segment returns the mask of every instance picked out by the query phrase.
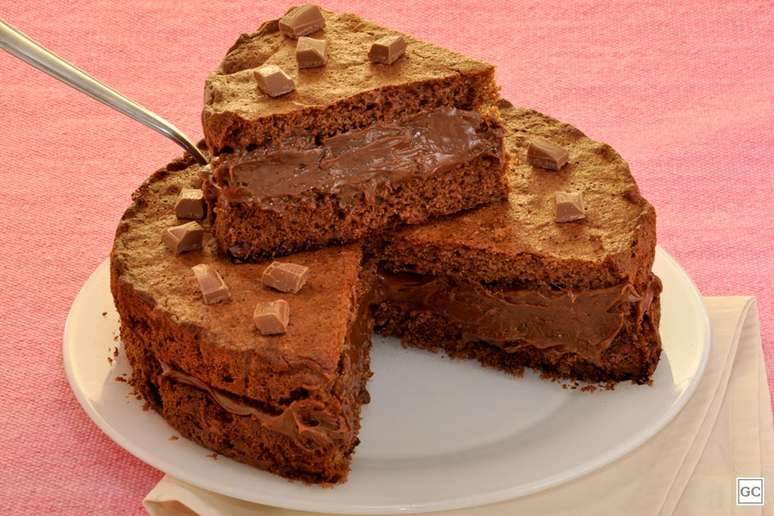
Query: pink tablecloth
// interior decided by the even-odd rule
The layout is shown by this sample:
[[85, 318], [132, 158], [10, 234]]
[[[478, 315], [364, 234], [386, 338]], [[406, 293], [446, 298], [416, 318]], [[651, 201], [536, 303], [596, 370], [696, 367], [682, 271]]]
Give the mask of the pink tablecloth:
[[[774, 119], [774, 13], [769, 2], [656, 2], [474, 1], [419, 1], [328, 1], [330, 8], [348, 9], [421, 37], [497, 64], [504, 95], [517, 104], [531, 106], [569, 122], [612, 145], [628, 159], [645, 195], [655, 204], [659, 218], [659, 242], [682, 263], [706, 295], [751, 294], [759, 298], [770, 383], [774, 377]], [[174, 144], [5, 55], [0, 55], [0, 144], [3, 224], [0, 237], [0, 382], [4, 405], [0, 428], [0, 513], [124, 514], [141, 512], [141, 499], [161, 475], [117, 447], [88, 420], [70, 392], [62, 369], [61, 338], [67, 310], [80, 285], [109, 252], [115, 226], [134, 188], [153, 170], [179, 153]], [[204, 77], [240, 32], [252, 31], [262, 19], [284, 13], [286, 1], [49, 1], [9, 0], [0, 7], [0, 16], [141, 103], [169, 118], [192, 137], [200, 137], [199, 115]]]

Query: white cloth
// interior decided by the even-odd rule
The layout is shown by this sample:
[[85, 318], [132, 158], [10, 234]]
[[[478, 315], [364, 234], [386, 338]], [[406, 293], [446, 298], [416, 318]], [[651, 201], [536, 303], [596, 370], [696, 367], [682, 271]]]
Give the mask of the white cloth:
[[[614, 463], [580, 479], [522, 498], [481, 507], [433, 514], [484, 516], [516, 514], [563, 516], [637, 515], [767, 515], [766, 507], [736, 507], [736, 477], [743, 476], [774, 478], [774, 432], [770, 398], [761, 347], [760, 331], [755, 300], [749, 297], [705, 297], [711, 323], [712, 347], [705, 374], [692, 398], [670, 424], [641, 447]], [[188, 515], [217, 516], [269, 515], [302, 516], [307, 513], [252, 504], [196, 488], [166, 475], [145, 498], [144, 505], [152, 516]]]

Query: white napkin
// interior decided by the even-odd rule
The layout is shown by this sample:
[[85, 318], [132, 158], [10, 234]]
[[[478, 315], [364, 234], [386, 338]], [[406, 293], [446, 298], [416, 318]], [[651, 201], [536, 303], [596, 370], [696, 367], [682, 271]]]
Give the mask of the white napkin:
[[[487, 516], [505, 514], [521, 514], [563, 516], [602, 515], [718, 515], [739, 514], [755, 516], [768, 514], [765, 507], [736, 506], [736, 476], [774, 478], [774, 432], [769, 391], [762, 354], [757, 308], [754, 297], [710, 297], [705, 299], [711, 322], [712, 347], [705, 374], [692, 398], [670, 424], [638, 449], [614, 463], [582, 478], [533, 495], [481, 507], [433, 514]], [[194, 487], [166, 475], [144, 499], [145, 508], [153, 516], [189, 515], [216, 516], [268, 515], [301, 516], [311, 514], [248, 503]]]

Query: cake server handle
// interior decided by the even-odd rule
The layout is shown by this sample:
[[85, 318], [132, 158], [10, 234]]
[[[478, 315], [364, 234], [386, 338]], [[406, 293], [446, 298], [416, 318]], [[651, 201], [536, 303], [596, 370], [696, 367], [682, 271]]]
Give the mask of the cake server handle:
[[7, 23], [0, 18], [0, 48], [31, 65], [102, 103], [157, 131], [175, 142], [191, 154], [201, 164], [207, 164], [207, 158], [181, 131], [168, 121], [130, 100], [58, 56]]

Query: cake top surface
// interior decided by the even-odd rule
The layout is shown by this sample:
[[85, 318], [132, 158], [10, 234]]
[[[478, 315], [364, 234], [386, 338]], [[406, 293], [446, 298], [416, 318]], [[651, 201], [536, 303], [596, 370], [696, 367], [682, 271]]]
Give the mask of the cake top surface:
[[[166, 248], [160, 239], [164, 229], [180, 224], [175, 215], [175, 203], [180, 190], [195, 185], [200, 166], [178, 161], [155, 173], [134, 195], [134, 201], [121, 220], [116, 236], [112, 257], [117, 263], [121, 281], [125, 281], [157, 310], [162, 310], [178, 324], [195, 328], [208, 343], [212, 343], [229, 352], [259, 359], [256, 367], [269, 370], [284, 370], [288, 368], [309, 366], [327, 375], [335, 373], [354, 312], [354, 293], [358, 286], [362, 253], [358, 246], [339, 247], [297, 254], [282, 260], [309, 267], [308, 279], [299, 293], [283, 293], [262, 285], [262, 274], [271, 261], [252, 264], [235, 264], [217, 255], [215, 243], [206, 225], [202, 250], [189, 252], [176, 256]], [[259, 302], [268, 302], [283, 298], [289, 304], [290, 320], [285, 335], [261, 336], [253, 321], [253, 313]], [[208, 305], [204, 303], [192, 267], [199, 264], [207, 264], [221, 275], [231, 294], [232, 301]]]
[[[322, 10], [326, 27], [307, 36], [327, 40], [328, 61], [323, 67], [299, 69], [296, 54], [297, 40], [280, 33], [278, 20], [267, 21], [254, 33], [241, 35], [215, 71], [206, 80], [204, 109], [206, 114], [233, 113], [247, 120], [255, 120], [289, 113], [311, 107], [327, 106], [357, 94], [386, 87], [457, 76], [462, 73], [492, 70], [492, 66], [406, 35], [380, 26], [350, 13], [338, 13]], [[277, 65], [295, 81], [295, 91], [275, 98], [259, 91], [254, 72], [263, 65]], [[390, 65], [372, 63], [368, 56], [370, 45], [381, 38], [394, 35], [402, 35], [407, 46], [403, 56]]]
[[[498, 260], [514, 269], [513, 263], [520, 263], [526, 274], [538, 275], [551, 272], [537, 269], [577, 267], [578, 271], [608, 268], [613, 276], [640, 273], [645, 277], [651, 266], [655, 244], [655, 213], [651, 205], [642, 197], [626, 162], [609, 145], [592, 140], [577, 129], [533, 110], [515, 107], [502, 99], [497, 105], [506, 126], [505, 146], [510, 156], [509, 185], [511, 190], [508, 201], [403, 230], [390, 237], [393, 243], [416, 247], [428, 247], [437, 251], [453, 249], [473, 251], [493, 261]], [[569, 161], [562, 169], [555, 171], [535, 167], [527, 163], [527, 151], [530, 141], [536, 138], [543, 138], [561, 146], [569, 152]], [[558, 192], [583, 192], [586, 209], [584, 220], [561, 224], [555, 221], [555, 197]], [[480, 276], [475, 278], [484, 281], [499, 281], [498, 272], [484, 270], [487, 266], [478, 263]], [[421, 263], [416, 272], [439, 272], [422, 270]], [[524, 271], [511, 270], [514, 276]]]

